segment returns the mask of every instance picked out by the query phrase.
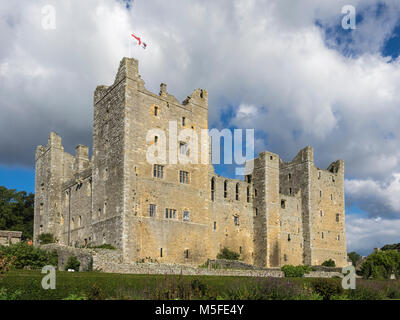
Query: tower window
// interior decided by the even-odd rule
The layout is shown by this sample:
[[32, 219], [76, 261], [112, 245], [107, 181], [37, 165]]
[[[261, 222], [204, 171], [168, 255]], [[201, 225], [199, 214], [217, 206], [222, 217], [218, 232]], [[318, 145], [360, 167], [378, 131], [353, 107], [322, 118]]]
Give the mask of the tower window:
[[154, 115], [157, 116], [158, 116], [158, 106], [154, 106]]
[[211, 180], [211, 200], [214, 201], [215, 197], [215, 180], [213, 177]]
[[189, 257], [189, 251], [187, 248], [184, 252], [185, 259], [188, 259]]
[[227, 198], [227, 193], [228, 195], [227, 189], [227, 185], [228, 183], [225, 179], [224, 184], [224, 198]]
[[239, 226], [239, 217], [238, 216], [234, 216], [234, 224], [237, 226]]
[[236, 186], [236, 200], [239, 200], [239, 183], [237, 183]]
[[288, 179], [291, 180], [291, 173], [288, 174]]
[[324, 239], [324, 232], [322, 232], [321, 235], [322, 239]]
[[288, 241], [291, 241], [291, 237], [289, 233], [288, 236]]
[[186, 122], [186, 121], [185, 117], [182, 117], [182, 126], [185, 126]]
[[217, 224], [214, 220], [214, 230], [216, 230], [217, 226]]
[[154, 144], [157, 145], [158, 143], [158, 136], [155, 136], [154, 139]]
[[189, 182], [189, 173], [185, 171], [180, 171], [180, 183], [183, 183], [188, 184]]
[[292, 192], [292, 188], [289, 188], [289, 193], [291, 196]]
[[163, 257], [163, 248], [160, 248], [160, 257]]
[[154, 177], [159, 178], [163, 178], [164, 166], [160, 165], [156, 165], [155, 163], [154, 167], [153, 174]]
[[183, 155], [187, 155], [188, 149], [188, 144], [183, 142], [180, 142], [180, 154]]
[[284, 209], [286, 208], [286, 201], [285, 200], [281, 200], [281, 208]]
[[247, 201], [249, 204], [250, 200], [250, 188], [248, 185], [247, 190]]
[[339, 222], [340, 216], [340, 214], [336, 214], [336, 222]]
[[150, 204], [149, 209], [149, 213], [150, 217], [154, 217], [156, 214], [156, 205], [152, 204]]

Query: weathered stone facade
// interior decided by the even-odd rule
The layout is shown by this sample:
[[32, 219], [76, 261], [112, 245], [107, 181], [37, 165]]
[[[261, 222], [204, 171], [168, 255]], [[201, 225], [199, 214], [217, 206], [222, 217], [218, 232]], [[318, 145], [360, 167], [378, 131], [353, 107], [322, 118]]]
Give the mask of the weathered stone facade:
[[22, 232], [20, 231], [10, 231], [0, 230], [0, 245], [4, 245], [9, 246], [7, 245], [17, 243], [21, 241]]
[[[344, 161], [334, 162], [326, 171], [316, 168], [313, 161], [313, 148], [303, 148], [291, 163], [283, 162], [276, 153], [264, 152], [251, 162], [255, 169], [247, 174], [245, 181], [228, 179], [215, 174], [213, 166], [210, 162], [162, 164], [162, 174], [155, 172], [155, 167], [146, 159], [146, 152], [150, 146], [165, 141], [168, 151], [177, 145], [178, 155], [170, 152], [168, 159], [179, 157], [179, 143], [187, 142], [191, 138], [180, 134], [191, 128], [200, 138], [202, 129], [208, 129], [208, 92], [199, 88], [180, 104], [166, 89], [166, 85], [162, 83], [159, 95], [149, 92], [138, 74], [138, 60], [123, 58], [113, 85], [97, 87], [94, 96], [93, 154], [90, 160], [88, 147], [78, 145], [75, 156], [65, 153], [60, 138], [56, 133], [51, 133], [46, 147], [38, 146], [36, 153], [36, 182], [34, 236], [36, 243], [39, 233], [53, 233], [61, 244], [76, 246], [110, 244], [121, 250], [122, 263], [130, 263], [150, 259], [159, 262], [198, 265], [215, 258], [222, 247], [227, 247], [239, 253], [244, 262], [261, 267], [277, 267], [287, 264], [302, 264], [317, 265], [330, 258], [336, 261], [337, 266], [347, 265], [345, 240], [344, 177]], [[209, 139], [197, 141], [197, 149], [205, 150], [209, 159]], [[159, 135], [148, 136], [149, 129], [159, 129]], [[171, 138], [173, 131], [178, 135], [177, 141]], [[186, 175], [184, 182], [180, 177], [182, 170]]]

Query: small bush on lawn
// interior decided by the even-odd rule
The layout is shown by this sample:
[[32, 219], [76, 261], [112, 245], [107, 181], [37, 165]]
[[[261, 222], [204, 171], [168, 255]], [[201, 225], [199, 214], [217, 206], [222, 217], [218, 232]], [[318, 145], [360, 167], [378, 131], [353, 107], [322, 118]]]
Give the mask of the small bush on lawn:
[[285, 275], [285, 277], [303, 277], [304, 275], [305, 274], [310, 272], [311, 270], [312, 269], [308, 266], [301, 266], [303, 265], [296, 266], [290, 265], [286, 265], [281, 268]]
[[27, 268], [34, 269], [40, 269], [46, 265], [52, 265], [56, 266], [58, 263], [58, 256], [56, 252], [51, 252], [40, 249], [28, 244], [24, 242], [20, 242], [9, 246], [0, 247], [0, 250], [7, 259], [14, 259], [13, 266], [14, 268], [19, 269]]
[[228, 249], [229, 248], [224, 247], [217, 256], [217, 259], [234, 260], [238, 260], [240, 256], [241, 255], [233, 251]]
[[341, 281], [338, 279], [317, 279], [312, 282], [313, 291], [323, 297], [324, 300], [329, 300], [332, 298], [331, 297], [340, 295], [343, 293], [343, 289], [341, 285]]
[[38, 236], [39, 243], [42, 244], [48, 244], [55, 243], [56, 241], [56, 239], [53, 234], [49, 233], [43, 233]]
[[322, 263], [322, 266], [329, 267], [336, 267], [335, 261], [331, 259], [327, 260]]
[[72, 269], [76, 271], [79, 271], [80, 263], [78, 259], [74, 256], [70, 256], [65, 267], [65, 271], [68, 271], [68, 269]]

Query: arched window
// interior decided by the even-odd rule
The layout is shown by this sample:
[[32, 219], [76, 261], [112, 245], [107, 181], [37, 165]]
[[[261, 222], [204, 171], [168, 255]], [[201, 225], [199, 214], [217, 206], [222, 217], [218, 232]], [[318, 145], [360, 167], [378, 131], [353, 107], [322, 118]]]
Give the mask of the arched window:
[[236, 186], [236, 200], [239, 200], [239, 183], [237, 183]]
[[224, 182], [224, 198], [227, 198], [227, 193], [228, 195], [227, 189], [227, 185], [228, 183], [226, 179]]
[[248, 185], [247, 190], [247, 201], [249, 204], [250, 200], [250, 188]]
[[211, 180], [211, 200], [214, 201], [215, 197], [215, 180], [214, 176]]

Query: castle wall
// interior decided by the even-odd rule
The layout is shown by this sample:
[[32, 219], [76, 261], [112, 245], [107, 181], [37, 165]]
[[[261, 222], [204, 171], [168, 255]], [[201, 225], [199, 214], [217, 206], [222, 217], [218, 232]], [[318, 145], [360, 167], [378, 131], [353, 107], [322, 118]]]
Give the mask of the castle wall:
[[[226, 247], [240, 254], [240, 258], [247, 263], [253, 263], [254, 255], [253, 232], [253, 199], [251, 185], [243, 181], [230, 179], [215, 175], [209, 174], [209, 181], [214, 178], [215, 184], [215, 188], [214, 201], [210, 201], [211, 223], [209, 227], [211, 231], [211, 241], [212, 249], [210, 257], [215, 258], [222, 248]], [[237, 183], [239, 186], [238, 201], [236, 197], [236, 187]], [[249, 200], [247, 197], [247, 188], [249, 188]], [[235, 216], [238, 219], [235, 224]], [[226, 193], [225, 190], [225, 181], [226, 183]]]
[[280, 197], [281, 205], [280, 214], [281, 236], [281, 248], [280, 265], [303, 265], [303, 234], [301, 208], [301, 190], [295, 195], [289, 195], [281, 194]]
[[[213, 166], [209, 162], [209, 138], [202, 139], [202, 129], [208, 129], [208, 92], [197, 88], [181, 103], [167, 92], [166, 85], [161, 84], [159, 95], [147, 91], [138, 72], [138, 60], [124, 58], [121, 62], [114, 83], [110, 86], [97, 86], [94, 97], [93, 155], [90, 162], [88, 147], [78, 145], [75, 157], [63, 151], [60, 136], [51, 132], [47, 147], [38, 146], [36, 154], [35, 209], [34, 233], [36, 244], [39, 233], [52, 232], [62, 243], [76, 246], [110, 244], [120, 249], [123, 263], [151, 260], [166, 263], [181, 263], [197, 265], [215, 257], [224, 246], [236, 251], [245, 262], [261, 267], [278, 267], [285, 264], [320, 264], [331, 257], [339, 267], [346, 264], [344, 193], [344, 161], [336, 161], [326, 171], [315, 168], [312, 147], [302, 149], [291, 162], [282, 162], [277, 154], [265, 151], [253, 160], [254, 171], [247, 173], [246, 181], [228, 179], [215, 174]], [[182, 164], [180, 143], [187, 143], [189, 162]], [[149, 148], [158, 151], [155, 162], [147, 158]], [[162, 166], [162, 176], [154, 174], [155, 165]], [[238, 199], [236, 195], [236, 185], [238, 185]], [[181, 171], [185, 177], [183, 182]]]

